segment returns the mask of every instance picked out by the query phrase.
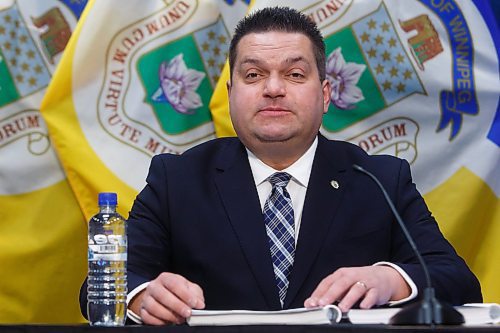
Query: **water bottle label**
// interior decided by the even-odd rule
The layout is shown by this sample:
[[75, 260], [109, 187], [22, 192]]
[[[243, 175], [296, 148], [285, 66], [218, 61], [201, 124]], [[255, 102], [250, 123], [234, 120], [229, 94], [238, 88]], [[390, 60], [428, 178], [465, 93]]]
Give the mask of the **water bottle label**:
[[119, 251], [119, 246], [116, 244], [107, 244], [103, 245], [89, 245], [89, 247], [93, 253], [105, 254], [114, 253], [118, 253]]
[[92, 262], [103, 261], [126, 261], [127, 259], [127, 253], [99, 253], [93, 252], [90, 248], [89, 250], [88, 257], [88, 261]]
[[97, 234], [92, 237], [89, 237], [88, 254], [88, 261], [97, 261], [101, 260], [112, 261], [124, 261], [127, 259], [126, 246], [126, 241], [124, 237], [120, 235], [111, 235]]
[[106, 245], [110, 244], [115, 245], [119, 245], [123, 246], [127, 244], [126, 243], [125, 238], [121, 235], [113, 235], [97, 234], [92, 237], [89, 237], [89, 244], [91, 245], [95, 244], [100, 245]]

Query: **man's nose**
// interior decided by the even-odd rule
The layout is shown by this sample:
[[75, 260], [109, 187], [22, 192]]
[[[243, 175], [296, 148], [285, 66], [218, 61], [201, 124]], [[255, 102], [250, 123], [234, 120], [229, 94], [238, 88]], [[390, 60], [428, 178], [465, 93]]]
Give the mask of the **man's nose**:
[[264, 90], [264, 95], [271, 98], [282, 97], [286, 95], [286, 84], [284, 78], [277, 74], [271, 74], [266, 80]]

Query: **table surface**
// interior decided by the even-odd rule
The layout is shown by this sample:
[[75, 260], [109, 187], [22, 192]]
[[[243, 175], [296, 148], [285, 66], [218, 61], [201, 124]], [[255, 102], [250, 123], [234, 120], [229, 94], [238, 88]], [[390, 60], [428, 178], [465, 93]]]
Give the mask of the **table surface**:
[[81, 333], [87, 332], [91, 333], [104, 332], [145, 333], [239, 333], [259, 333], [263, 332], [276, 333], [341, 333], [348, 332], [352, 333], [391, 332], [460, 332], [464, 333], [479, 332], [500, 332], [500, 325], [468, 326], [437, 326], [433, 327], [419, 326], [365, 325], [340, 324], [332, 325], [294, 325], [286, 326], [282, 325], [252, 326], [205, 326], [191, 327], [186, 325], [174, 326], [142, 326], [136, 325], [121, 327], [93, 327], [85, 324], [81, 325], [6, 325], [4, 324], [0, 326], [0, 333], [50, 333], [68, 333], [72, 332]]

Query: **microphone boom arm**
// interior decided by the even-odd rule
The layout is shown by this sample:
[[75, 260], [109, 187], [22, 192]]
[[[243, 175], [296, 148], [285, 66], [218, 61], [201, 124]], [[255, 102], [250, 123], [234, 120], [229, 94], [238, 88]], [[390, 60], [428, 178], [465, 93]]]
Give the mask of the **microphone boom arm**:
[[357, 164], [353, 164], [354, 169], [370, 177], [377, 185], [383, 194], [385, 199], [418, 260], [423, 270], [427, 286], [424, 291], [423, 300], [404, 307], [399, 311], [390, 319], [389, 323], [395, 325], [429, 325], [434, 326], [435, 324], [448, 325], [458, 325], [464, 323], [464, 317], [452, 306], [438, 300], [435, 296], [435, 291], [432, 285], [428, 268], [407, 228], [384, 187], [380, 182], [377, 177]]
[[428, 288], [432, 287], [430, 276], [429, 272], [423, 259], [417, 247], [405, 225], [401, 217], [395, 207], [387, 192], [383, 186], [377, 178], [370, 172], [358, 165], [354, 164], [353, 168], [365, 174], [371, 178], [378, 186], [383, 194], [391, 210], [402, 230], [405, 236], [411, 247], [415, 253], [419, 262], [423, 269], [427, 286]]

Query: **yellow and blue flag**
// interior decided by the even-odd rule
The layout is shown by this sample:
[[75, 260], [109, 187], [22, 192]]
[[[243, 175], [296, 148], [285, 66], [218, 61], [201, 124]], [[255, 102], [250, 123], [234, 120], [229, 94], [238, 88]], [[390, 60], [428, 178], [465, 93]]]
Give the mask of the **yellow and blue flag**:
[[44, 322], [65, 323], [82, 321], [77, 302], [67, 302], [77, 297], [80, 282], [83, 278], [85, 253], [81, 251], [86, 242], [86, 228], [84, 219], [55, 152], [44, 121], [40, 113], [40, 103], [73, 30], [85, 1], [61, 1], [49, 0], [36, 2], [0, 0], [0, 263], [0, 323], [21, 323]]

